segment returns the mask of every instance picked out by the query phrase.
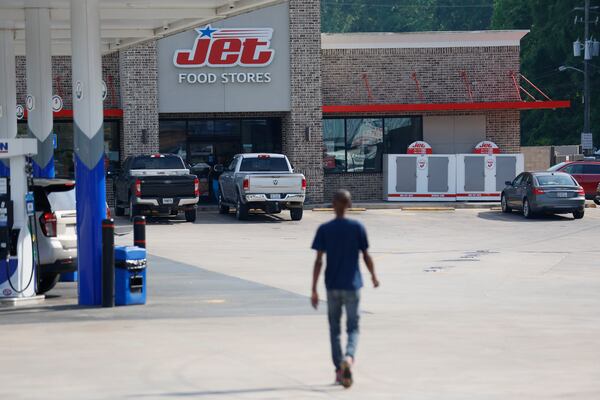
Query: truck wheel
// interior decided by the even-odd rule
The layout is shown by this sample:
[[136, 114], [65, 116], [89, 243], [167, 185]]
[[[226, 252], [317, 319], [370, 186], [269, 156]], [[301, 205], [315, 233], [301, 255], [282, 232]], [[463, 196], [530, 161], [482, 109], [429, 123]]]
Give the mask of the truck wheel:
[[237, 202], [236, 209], [236, 218], [239, 220], [246, 220], [248, 217], [249, 210], [248, 205], [242, 203], [239, 197]]
[[585, 211], [583, 210], [578, 210], [574, 212], [573, 213], [574, 219], [582, 219], [584, 217]]
[[116, 205], [115, 206], [115, 216], [124, 216], [124, 208], [120, 207]]
[[593, 200], [596, 205], [600, 205], [600, 197], [598, 197]]
[[187, 222], [195, 222], [197, 217], [196, 209], [191, 209], [193, 210], [186, 210], [185, 213], [185, 218]]
[[291, 219], [294, 221], [298, 221], [302, 219], [303, 215], [303, 208], [291, 208], [290, 211]]
[[60, 274], [49, 274], [51, 275], [46, 275], [42, 276], [38, 284], [37, 293], [39, 294], [43, 294], [53, 289], [59, 280], [60, 276]]
[[223, 196], [219, 191], [218, 200], [219, 214], [228, 214], [229, 212], [229, 206], [223, 204]]

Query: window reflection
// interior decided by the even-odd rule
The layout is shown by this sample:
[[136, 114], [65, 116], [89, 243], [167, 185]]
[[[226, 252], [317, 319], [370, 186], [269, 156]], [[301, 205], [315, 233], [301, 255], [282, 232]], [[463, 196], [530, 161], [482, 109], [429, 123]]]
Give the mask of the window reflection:
[[347, 172], [377, 172], [381, 171], [383, 135], [383, 131], [382, 120], [377, 118], [369, 118], [365, 119], [346, 119], [346, 141], [347, 163]]
[[406, 153], [408, 145], [415, 141], [423, 139], [422, 124], [422, 117], [392, 117], [388, 118], [324, 118], [323, 123], [323, 163], [325, 171], [329, 173], [344, 172], [360, 173], [365, 172], [382, 172], [383, 154], [402, 154]]
[[344, 119], [325, 119], [323, 122], [323, 161], [324, 169], [329, 172], [344, 172], [346, 168], [345, 136]]

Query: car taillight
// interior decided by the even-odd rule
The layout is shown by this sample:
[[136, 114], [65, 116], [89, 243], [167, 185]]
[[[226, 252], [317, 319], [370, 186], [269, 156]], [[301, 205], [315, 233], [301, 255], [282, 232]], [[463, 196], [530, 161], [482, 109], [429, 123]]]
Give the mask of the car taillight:
[[583, 197], [585, 194], [585, 189], [584, 191], [583, 187], [578, 187], [577, 191], [578, 195], [582, 195]]
[[55, 214], [47, 212], [41, 215], [39, 220], [40, 222], [41, 229], [44, 235], [48, 237], [56, 237], [57, 233], [57, 222]]
[[106, 219], [111, 219], [112, 217], [111, 211], [107, 203], [106, 208]]
[[302, 190], [305, 190], [307, 186], [307, 183], [306, 178], [303, 178], [302, 181]]
[[199, 179], [197, 178], [195, 178], [194, 183], [194, 195], [195, 197], [199, 197], [200, 193], [199, 186]]
[[244, 190], [248, 190], [249, 188], [249, 179], [247, 178], [246, 177], [243, 181], [243, 188]]
[[135, 196], [137, 197], [141, 197], [141, 181], [140, 179], [136, 179], [135, 184]]
[[534, 188], [533, 190], [533, 194], [537, 195], [541, 195], [546, 193], [545, 192], [543, 189], [539, 188]]

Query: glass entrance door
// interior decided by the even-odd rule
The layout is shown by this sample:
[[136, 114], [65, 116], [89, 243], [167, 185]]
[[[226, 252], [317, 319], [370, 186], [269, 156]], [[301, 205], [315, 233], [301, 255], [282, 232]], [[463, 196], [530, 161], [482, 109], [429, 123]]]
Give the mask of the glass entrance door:
[[277, 118], [244, 118], [240, 119], [167, 119], [160, 121], [160, 153], [177, 153], [189, 164], [191, 172], [199, 177], [201, 194], [208, 194], [202, 197], [200, 201], [216, 201], [215, 193], [217, 189], [216, 182], [218, 178], [212, 167], [217, 164], [228, 165], [235, 154], [257, 152], [281, 152], [281, 120]]

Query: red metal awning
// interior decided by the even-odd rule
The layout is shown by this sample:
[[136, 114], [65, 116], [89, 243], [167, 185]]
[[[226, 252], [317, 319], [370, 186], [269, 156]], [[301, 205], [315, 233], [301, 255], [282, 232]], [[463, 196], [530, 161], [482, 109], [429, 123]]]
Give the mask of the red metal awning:
[[[62, 119], [73, 119], [73, 109], [63, 109], [57, 112], [53, 112], [53, 118]], [[123, 118], [123, 109], [104, 109], [104, 118]], [[27, 110], [25, 110], [22, 120], [27, 120]]]
[[376, 112], [414, 112], [437, 111], [469, 111], [492, 110], [521, 110], [546, 109], [569, 108], [571, 104], [569, 100], [560, 100], [556, 101], [551, 100], [547, 101], [529, 101], [495, 102], [471, 102], [449, 103], [426, 103], [404, 104], [369, 104], [347, 105], [325, 105], [321, 107], [324, 114], [339, 114]]

